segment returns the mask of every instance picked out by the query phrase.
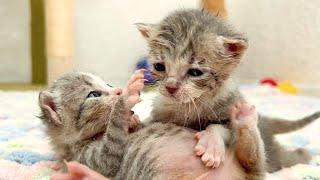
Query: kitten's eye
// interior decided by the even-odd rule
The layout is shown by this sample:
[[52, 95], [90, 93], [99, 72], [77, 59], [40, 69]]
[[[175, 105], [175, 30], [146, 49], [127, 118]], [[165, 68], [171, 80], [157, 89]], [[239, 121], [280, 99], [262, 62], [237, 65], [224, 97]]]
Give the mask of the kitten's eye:
[[165, 65], [161, 63], [155, 63], [154, 66], [155, 70], [160, 71], [158, 72], [165, 71]]
[[107, 86], [112, 87], [113, 87], [113, 86], [107, 83]]
[[188, 74], [195, 77], [203, 75], [203, 72], [201, 70], [197, 69], [189, 69], [188, 72]]
[[92, 91], [87, 95], [87, 99], [88, 98], [100, 97], [101, 96], [101, 92], [97, 91]]

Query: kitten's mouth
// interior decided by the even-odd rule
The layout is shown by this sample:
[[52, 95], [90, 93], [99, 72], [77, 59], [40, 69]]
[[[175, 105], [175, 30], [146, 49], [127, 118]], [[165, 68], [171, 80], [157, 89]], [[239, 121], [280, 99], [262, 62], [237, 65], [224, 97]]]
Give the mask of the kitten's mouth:
[[176, 102], [187, 103], [191, 101], [190, 97], [184, 97], [176, 94], [164, 93], [160, 93], [169, 100], [172, 101]]
[[93, 141], [101, 140], [103, 137], [105, 133], [105, 130], [101, 131], [100, 131], [92, 136], [91, 139]]
[[174, 94], [165, 93], [161, 93], [162, 95], [170, 100], [174, 100], [175, 101], [179, 100], [177, 96]]

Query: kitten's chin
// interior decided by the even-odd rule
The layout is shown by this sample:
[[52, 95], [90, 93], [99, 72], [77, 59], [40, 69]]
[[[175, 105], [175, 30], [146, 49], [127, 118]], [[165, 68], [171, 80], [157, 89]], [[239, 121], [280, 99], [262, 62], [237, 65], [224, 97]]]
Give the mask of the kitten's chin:
[[181, 104], [193, 102], [191, 101], [194, 100], [189, 97], [186, 97], [174, 95], [172, 95], [165, 93], [160, 93], [164, 100], [169, 103], [172, 104]]
[[162, 96], [163, 96], [165, 101], [172, 104], [185, 104], [194, 102], [198, 99], [200, 99], [205, 93], [206, 95], [206, 91], [201, 90], [197, 90], [197, 89], [189, 91], [184, 88], [180, 88], [182, 89], [177, 92], [178, 93], [172, 94], [168, 93], [167, 91], [160, 88], [159, 91], [161, 95]]

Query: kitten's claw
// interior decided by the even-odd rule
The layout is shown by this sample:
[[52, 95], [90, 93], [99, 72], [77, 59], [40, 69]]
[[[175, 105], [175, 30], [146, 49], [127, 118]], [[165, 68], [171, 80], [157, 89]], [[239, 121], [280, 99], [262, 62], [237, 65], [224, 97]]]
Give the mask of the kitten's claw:
[[196, 133], [195, 136], [198, 141], [197, 145], [195, 147], [195, 153], [197, 156], [201, 156], [202, 161], [206, 167], [218, 168], [223, 161], [224, 161], [225, 149], [225, 145], [222, 138], [214, 133], [215, 132], [206, 131], [203, 131]]
[[257, 126], [257, 121], [258, 117], [255, 107], [247, 103], [236, 103], [232, 109], [231, 110], [231, 122], [233, 126], [244, 126], [253, 127]]

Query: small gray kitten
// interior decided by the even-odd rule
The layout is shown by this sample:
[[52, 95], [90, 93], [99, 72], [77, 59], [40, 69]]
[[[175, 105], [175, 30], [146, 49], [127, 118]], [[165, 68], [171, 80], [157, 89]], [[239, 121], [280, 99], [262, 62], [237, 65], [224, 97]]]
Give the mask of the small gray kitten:
[[[143, 87], [143, 74], [139, 73], [133, 76], [129, 82], [128, 89], [125, 93], [111, 88], [99, 78], [90, 74], [76, 72], [67, 74], [59, 79], [47, 90], [41, 92], [39, 96], [39, 102], [42, 112], [42, 119], [45, 126], [55, 152], [60, 161], [64, 159], [69, 161], [74, 160], [78, 161], [109, 178], [130, 180], [169, 179], [175, 180], [212, 179], [263, 179], [265, 173], [260, 161], [263, 157], [263, 146], [257, 126], [257, 115], [252, 105], [237, 103], [230, 113], [232, 117], [231, 122], [233, 130], [238, 138], [237, 142], [233, 144], [234, 148], [227, 149], [224, 165], [217, 169], [207, 168], [201, 163], [200, 159], [193, 155], [193, 148], [197, 142], [194, 136], [196, 131], [169, 123], [155, 123], [129, 134], [128, 128], [131, 122], [129, 111], [133, 104], [139, 102], [138, 91]], [[226, 139], [230, 138], [231, 134], [226, 133]]]
[[[154, 107], [149, 122], [168, 122], [198, 130], [204, 130], [211, 124], [225, 124], [228, 129], [230, 116], [229, 112], [231, 107], [235, 102], [245, 101], [232, 81], [232, 75], [234, 70], [240, 62], [241, 58], [248, 46], [247, 39], [240, 33], [236, 31], [222, 19], [218, 18], [207, 12], [198, 10], [179, 10], [170, 14], [157, 24], [137, 24], [139, 30], [149, 45], [149, 58], [152, 64], [152, 73], [157, 83], [158, 90], [161, 94], [154, 100]], [[274, 139], [274, 134], [286, 133], [299, 129], [312, 122], [320, 116], [320, 112], [294, 122], [264, 117], [259, 118], [259, 127], [265, 145], [268, 167], [268, 171], [271, 172], [299, 163], [308, 163], [311, 157], [307, 151], [303, 149], [298, 149], [294, 151], [288, 151], [282, 148]], [[195, 150], [197, 155], [201, 156], [205, 164], [220, 164], [223, 158], [223, 146], [212, 150], [204, 146], [196, 146]], [[207, 144], [219, 142], [219, 138], [207, 139]], [[211, 136], [219, 137], [219, 131], [214, 131]], [[217, 130], [224, 128], [218, 125], [214, 125]], [[212, 154], [218, 154], [218, 158], [214, 158]], [[212, 157], [208, 160], [204, 155]]]

